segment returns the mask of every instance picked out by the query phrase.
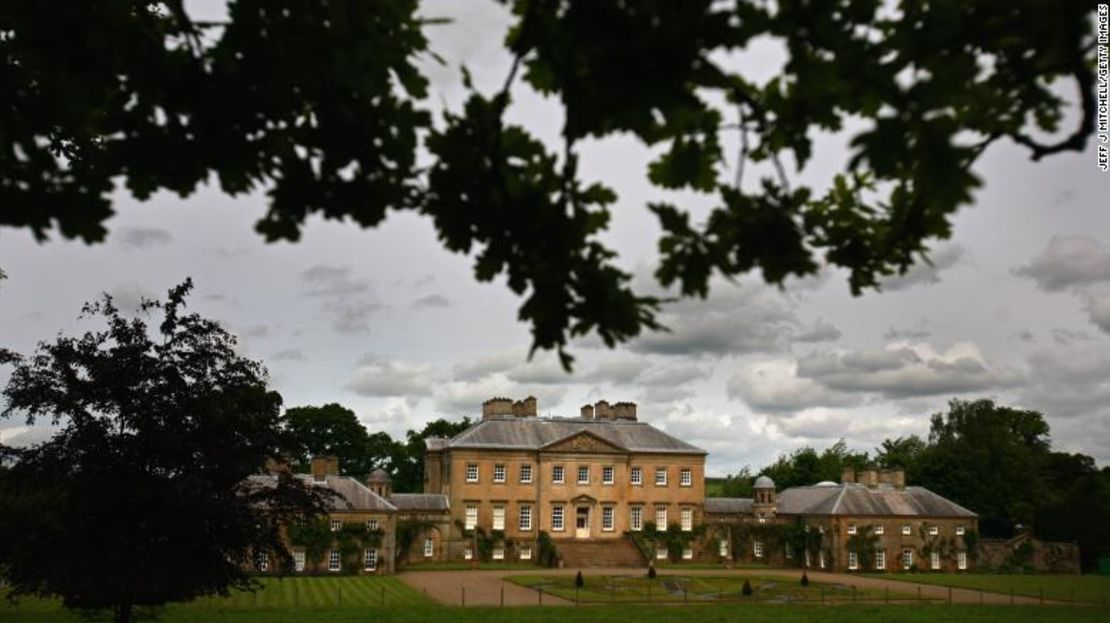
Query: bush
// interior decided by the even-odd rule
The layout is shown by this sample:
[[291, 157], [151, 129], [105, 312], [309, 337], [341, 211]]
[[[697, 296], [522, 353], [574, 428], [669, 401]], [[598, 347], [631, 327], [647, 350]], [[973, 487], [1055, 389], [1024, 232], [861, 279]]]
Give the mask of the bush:
[[753, 590], [750, 584], [749, 580], [745, 579], [742, 589], [742, 595], [746, 597], [753, 595]]
[[650, 564], [647, 573], [647, 577], [650, 579], [655, 579], [657, 574], [654, 564]]
[[581, 571], [578, 571], [575, 580], [575, 587], [581, 589], [584, 585], [584, 579]]
[[807, 573], [804, 570], [801, 579], [801, 586], [806, 587], [810, 584]]

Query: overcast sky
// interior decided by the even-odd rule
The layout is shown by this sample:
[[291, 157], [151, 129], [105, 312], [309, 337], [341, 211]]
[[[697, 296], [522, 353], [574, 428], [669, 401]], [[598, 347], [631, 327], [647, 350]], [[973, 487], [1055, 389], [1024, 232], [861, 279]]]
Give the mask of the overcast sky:
[[[666, 308], [663, 319], [673, 332], [648, 335], [610, 352], [589, 340], [574, 346], [576, 374], [566, 375], [550, 357], [540, 355], [528, 363], [529, 329], [515, 320], [519, 302], [500, 281], [481, 285], [473, 279], [469, 259], [442, 250], [428, 221], [412, 214], [394, 214], [376, 230], [312, 218], [300, 243], [265, 244], [252, 227], [265, 210], [263, 196], [228, 198], [209, 188], [185, 200], [164, 193], [143, 204], [120, 195], [108, 243], [92, 246], [57, 239], [38, 245], [27, 232], [0, 228], [0, 265], [10, 277], [0, 285], [0, 343], [27, 354], [37, 342], [88, 328], [76, 321], [81, 305], [107, 290], [126, 308], [191, 276], [198, 285], [191, 306], [223, 322], [239, 336], [244, 353], [265, 363], [287, 406], [338, 402], [353, 409], [370, 430], [398, 435], [437, 417], [475, 416], [486, 397], [537, 395], [541, 414], [576, 415], [581, 404], [601, 399], [637, 401], [641, 418], [708, 450], [709, 473], [723, 475], [750, 464], [754, 469], [803, 444], [824, 447], [843, 437], [854, 448], [869, 450], [886, 437], [927, 433], [929, 415], [943, 409], [951, 398], [991, 397], [1005, 404], [1041, 410], [1050, 422], [1055, 448], [1092, 454], [1105, 466], [1110, 458], [1110, 176], [1097, 172], [1093, 141], [1087, 153], [1056, 156], [1036, 164], [1010, 143], [993, 146], [976, 166], [986, 185], [955, 219], [955, 238], [934, 248], [933, 263], [887, 283], [885, 291], [852, 298], [843, 273], [830, 270], [780, 291], [750, 279], [717, 285], [708, 301], [684, 301]], [[668, 197], [700, 211], [705, 199], [656, 191], [643, 178], [652, 154], [628, 138], [583, 145], [581, 169], [620, 192], [608, 238], [643, 291], [650, 291], [658, 228], [644, 204]], [[463, 95], [457, 65], [465, 63], [487, 93], [501, 84], [510, 64], [500, 45], [508, 19], [494, 2], [435, 2], [424, 5], [427, 16], [452, 16], [455, 23], [430, 28], [434, 47], [450, 64], [427, 64], [437, 106], [457, 107]], [[558, 135], [562, 115], [554, 103], [518, 88], [512, 117], [550, 140]], [[815, 163], [800, 179], [815, 183], [844, 163], [844, 136], [821, 137]], [[770, 43], [738, 57], [756, 76], [772, 76], [782, 55]], [[30, 443], [48, 433], [0, 420], [0, 441]]]

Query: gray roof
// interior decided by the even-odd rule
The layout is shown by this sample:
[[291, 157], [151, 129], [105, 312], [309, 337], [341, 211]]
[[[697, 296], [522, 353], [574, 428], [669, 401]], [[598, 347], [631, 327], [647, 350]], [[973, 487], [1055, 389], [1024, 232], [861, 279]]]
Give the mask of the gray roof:
[[384, 470], [379, 468], [372, 471], [369, 476], [368, 481], [375, 482], [391, 482], [391, 478], [388, 473]]
[[[337, 511], [347, 510], [393, 512], [397, 510], [391, 503], [373, 492], [356, 479], [344, 476], [327, 476], [324, 482], [315, 482], [310, 474], [299, 474], [294, 476], [310, 486], [325, 486], [339, 494], [339, 497], [333, 497], [328, 504], [330, 510]], [[277, 482], [277, 475], [253, 475], [248, 477], [247, 486], [275, 486]]]
[[765, 475], [760, 475], [754, 482], [753, 488], [757, 488], [761, 489], [766, 488], [774, 489], [775, 485], [774, 481], [769, 477]]
[[886, 486], [871, 488], [857, 484], [843, 484], [835, 486], [820, 486], [792, 487], [778, 494], [778, 514], [789, 515], [899, 516], [944, 517], [977, 517], [975, 513], [941, 496], [921, 487], [907, 487], [902, 489]]
[[753, 500], [750, 498], [707, 498], [705, 501], [705, 513], [710, 514], [748, 514], [752, 513], [752, 508]]
[[425, 439], [426, 449], [433, 451], [442, 450], [448, 446], [450, 440], [439, 437], [431, 437]]
[[445, 512], [449, 510], [449, 503], [446, 495], [438, 494], [395, 494], [391, 495], [390, 502], [400, 511], [428, 511]]
[[[536, 450], [560, 440], [582, 432], [588, 432], [616, 446], [632, 452], [686, 454], [707, 454], [704, 450], [676, 438], [644, 422], [621, 420], [595, 420], [580, 418], [493, 417], [482, 420], [450, 440], [442, 440], [442, 448], [484, 448]], [[428, 449], [442, 449], [434, 447], [429, 443]]]

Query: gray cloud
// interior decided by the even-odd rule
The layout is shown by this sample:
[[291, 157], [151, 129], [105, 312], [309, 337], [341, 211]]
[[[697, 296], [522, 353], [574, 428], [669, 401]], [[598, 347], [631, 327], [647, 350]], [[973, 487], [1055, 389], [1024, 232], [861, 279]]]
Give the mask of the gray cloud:
[[1110, 281], [1110, 249], [1101, 246], [1090, 236], [1052, 236], [1044, 252], [1026, 265], [1015, 269], [1015, 274], [1032, 279], [1044, 291], [1059, 291], [1070, 287], [1085, 286], [1104, 281]]
[[942, 244], [929, 253], [929, 261], [919, 260], [904, 273], [899, 275], [891, 275], [880, 280], [880, 285], [883, 291], [895, 291], [907, 289], [915, 286], [935, 284], [941, 281], [941, 273], [959, 264], [966, 254], [966, 250], [961, 245], [955, 244]]
[[270, 357], [271, 360], [280, 361], [304, 361], [306, 358], [303, 352], [298, 349], [284, 349], [273, 353]]
[[144, 299], [155, 299], [156, 295], [152, 291], [137, 283], [133, 282], [125, 282], [116, 285], [108, 292], [117, 308], [126, 313], [134, 313], [139, 310]]
[[888, 341], [896, 341], [901, 340], [916, 341], [923, 340], [931, 336], [932, 332], [926, 327], [927, 323], [924, 319], [913, 325], [908, 327], [890, 327], [883, 337]]
[[726, 383], [726, 393], [730, 399], [743, 401], [758, 412], [785, 413], [818, 406], [831, 407], [852, 406], [862, 401], [860, 396], [830, 389], [811, 379], [799, 377], [797, 362], [784, 360], [776, 360], [750, 364], [737, 371]]
[[1043, 411], [1047, 416], [1080, 417], [1110, 417], [1110, 352], [1099, 342], [1089, 342], [1082, 344], [1055, 344], [1036, 349], [1027, 358], [1030, 382], [1021, 392], [1022, 398], [1029, 406]]
[[1084, 295], [1084, 308], [1087, 313], [1090, 320], [1104, 332], [1110, 334], [1110, 294], [1105, 294], [1097, 295], [1088, 293]]
[[366, 293], [370, 290], [370, 281], [366, 279], [353, 277], [353, 269], [349, 266], [316, 265], [302, 272], [301, 277], [303, 281], [310, 286], [308, 293], [313, 296], [345, 296]]
[[842, 336], [842, 332], [832, 324], [819, 319], [812, 326], [793, 337], [793, 341], [797, 342], [806, 343], [829, 342], [838, 340]]
[[172, 244], [173, 238], [169, 231], [158, 228], [129, 227], [121, 230], [118, 234], [118, 240], [123, 247], [129, 249], [147, 249]]
[[876, 393], [892, 399], [942, 394], [960, 394], [1016, 386], [1023, 380], [1020, 374], [1007, 368], [989, 365], [971, 344], [958, 344], [945, 353], [932, 352], [927, 346], [919, 349], [901, 348], [880, 351], [864, 350], [835, 353], [814, 353], [798, 359], [797, 376], [812, 380], [827, 388], [844, 392]]
[[445, 297], [439, 294], [430, 294], [414, 301], [412, 305], [413, 309], [440, 308], [447, 308], [451, 307], [451, 302]]
[[344, 388], [361, 396], [380, 397], [403, 397], [407, 398], [431, 395], [435, 386], [431, 366], [427, 365], [412, 365], [395, 361], [376, 361], [364, 359]]
[[335, 298], [326, 302], [324, 308], [331, 318], [331, 327], [337, 333], [350, 335], [366, 333], [370, 331], [369, 319], [371, 314], [382, 309], [383, 306], [377, 303], [361, 299]]

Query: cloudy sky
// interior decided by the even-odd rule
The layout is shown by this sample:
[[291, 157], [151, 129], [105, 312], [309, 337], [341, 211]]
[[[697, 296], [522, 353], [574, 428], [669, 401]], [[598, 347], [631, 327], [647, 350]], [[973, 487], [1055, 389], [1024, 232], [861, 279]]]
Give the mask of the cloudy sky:
[[[108, 242], [94, 247], [58, 239], [39, 245], [26, 232], [0, 228], [0, 265], [10, 276], [0, 287], [0, 343], [27, 354], [42, 340], [88, 328], [76, 320], [82, 303], [106, 291], [126, 308], [191, 276], [197, 284], [193, 308], [220, 320], [240, 337], [243, 353], [264, 361], [288, 406], [337, 401], [354, 409], [369, 428], [398, 435], [431, 419], [477, 414], [484, 398], [536, 394], [542, 414], [575, 415], [581, 404], [602, 399], [636, 401], [642, 418], [710, 451], [709, 472], [727, 474], [807, 444], [823, 447], [843, 437], [853, 448], [870, 449], [886, 437], [927, 432], [928, 417], [952, 398], [985, 397], [1046, 413], [1058, 448], [1092, 454], [1105, 466], [1110, 457], [1110, 176], [1096, 171], [1094, 149], [1034, 163], [1012, 144], [989, 149], [976, 168], [986, 185], [956, 218], [954, 239], [933, 248], [932, 261], [886, 283], [884, 292], [851, 297], [844, 274], [832, 269], [779, 290], [750, 279], [718, 284], [708, 300], [671, 304], [662, 317], [672, 332], [647, 335], [613, 351], [587, 340], [572, 347], [579, 363], [571, 376], [542, 353], [528, 363], [529, 330], [515, 320], [519, 302], [500, 281], [481, 285], [472, 278], [469, 258], [442, 250], [428, 221], [411, 214], [394, 214], [375, 231], [313, 218], [299, 243], [266, 244], [251, 229], [265, 209], [262, 196], [228, 198], [209, 188], [185, 200], [162, 194], [143, 204], [120, 195]], [[706, 206], [704, 198], [656, 191], [643, 180], [651, 153], [627, 138], [584, 145], [581, 169], [620, 191], [608, 239], [645, 293], [657, 288], [650, 279], [659, 229], [644, 204], [665, 197], [698, 211]], [[429, 2], [423, 10], [428, 16], [452, 16], [456, 22], [432, 29], [433, 46], [449, 64], [427, 63], [436, 106], [457, 107], [463, 96], [458, 63], [469, 66], [479, 88], [490, 91], [500, 85], [510, 64], [500, 45], [508, 19], [494, 2]], [[512, 116], [549, 140], [557, 136], [562, 116], [554, 103], [517, 88]], [[821, 136], [815, 164], [795, 178], [817, 184], [845, 161], [845, 136]], [[773, 76], [782, 54], [770, 42], [735, 58], [757, 76]], [[0, 420], [0, 441], [30, 443], [48, 432]], [[218, 5], [196, 4], [195, 10], [219, 13]]]

